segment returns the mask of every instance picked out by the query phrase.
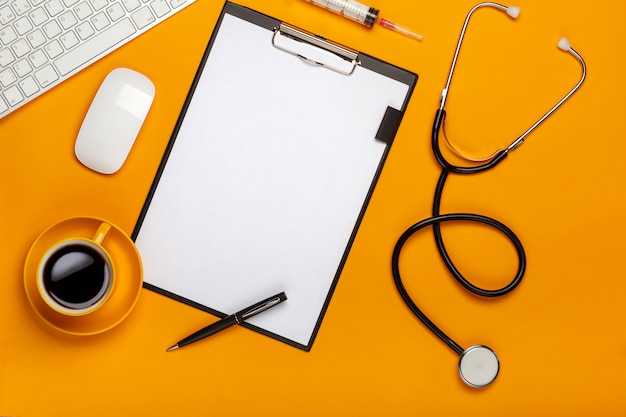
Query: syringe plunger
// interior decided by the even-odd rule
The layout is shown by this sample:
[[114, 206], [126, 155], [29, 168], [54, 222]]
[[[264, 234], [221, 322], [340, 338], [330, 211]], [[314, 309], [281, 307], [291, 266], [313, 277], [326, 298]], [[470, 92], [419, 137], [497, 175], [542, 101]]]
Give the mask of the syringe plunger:
[[353, 0], [306, 0], [308, 1], [332, 11], [343, 15], [346, 17], [365, 25], [365, 26], [372, 27], [376, 21], [379, 13], [379, 10]]

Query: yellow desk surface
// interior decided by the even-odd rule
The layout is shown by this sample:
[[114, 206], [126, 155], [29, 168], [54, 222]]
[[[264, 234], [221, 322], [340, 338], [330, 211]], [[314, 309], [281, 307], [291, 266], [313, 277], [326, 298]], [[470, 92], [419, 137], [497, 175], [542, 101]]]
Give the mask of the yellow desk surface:
[[[493, 10], [479, 11], [472, 20], [448, 101], [448, 135], [463, 149], [478, 156], [514, 140], [576, 83], [581, 72], [577, 61], [555, 47], [561, 36], [567, 36], [589, 65], [588, 77], [581, 90], [494, 170], [479, 175], [449, 178], [442, 204], [442, 212], [470, 211], [495, 217], [515, 230], [525, 245], [529, 265], [523, 282], [515, 292], [498, 300], [482, 300], [461, 290], [445, 272], [428, 230], [411, 240], [402, 258], [403, 276], [418, 305], [461, 345], [488, 344], [500, 355], [501, 371], [493, 385], [481, 391], [464, 386], [457, 373], [457, 356], [430, 333], [409, 311], [394, 288], [390, 268], [391, 253], [397, 238], [408, 226], [428, 216], [439, 169], [430, 149], [430, 129], [463, 20], [474, 2], [377, 0], [382, 16], [425, 35], [421, 43], [379, 27], [369, 30], [300, 0], [242, 0], [238, 2], [417, 73], [420, 78], [312, 350], [307, 353], [244, 328], [234, 328], [182, 350], [167, 354], [164, 349], [186, 334], [215, 320], [213, 316], [144, 289], [134, 310], [119, 326], [99, 336], [79, 337], [60, 334], [39, 321], [25, 298], [22, 275], [25, 256], [34, 239], [50, 224], [75, 215], [107, 218], [131, 233], [201, 57], [224, 2], [201, 0], [0, 122], [0, 416], [320, 416], [475, 416], [581, 415], [626, 416], [626, 280], [624, 276], [624, 235], [626, 231], [626, 130], [623, 101], [626, 94], [624, 50], [626, 3], [617, 0], [536, 2], [520, 0], [521, 17], [515, 22]], [[151, 77], [157, 88], [156, 100], [127, 162], [117, 174], [105, 177], [85, 169], [74, 157], [73, 144], [82, 119], [103, 77], [116, 67], [130, 67]], [[460, 269], [480, 285], [495, 287], [507, 283], [517, 265], [510, 244], [494, 232], [474, 225], [443, 227], [450, 250]]]

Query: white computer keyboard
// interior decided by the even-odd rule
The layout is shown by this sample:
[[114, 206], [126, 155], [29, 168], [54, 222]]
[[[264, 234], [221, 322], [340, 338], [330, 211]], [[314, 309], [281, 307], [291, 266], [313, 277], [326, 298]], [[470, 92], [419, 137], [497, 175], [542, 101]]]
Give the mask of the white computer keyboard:
[[196, 0], [0, 0], [0, 119], [44, 93], [94, 62], [178, 12]]

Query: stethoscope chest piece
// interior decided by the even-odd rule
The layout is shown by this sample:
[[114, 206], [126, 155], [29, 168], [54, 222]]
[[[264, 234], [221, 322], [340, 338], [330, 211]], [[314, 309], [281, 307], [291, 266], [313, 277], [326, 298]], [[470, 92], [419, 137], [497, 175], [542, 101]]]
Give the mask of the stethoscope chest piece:
[[482, 388], [492, 383], [498, 375], [499, 369], [499, 359], [493, 350], [483, 345], [475, 345], [466, 349], [459, 358], [459, 372], [463, 381], [470, 386], [476, 388]]

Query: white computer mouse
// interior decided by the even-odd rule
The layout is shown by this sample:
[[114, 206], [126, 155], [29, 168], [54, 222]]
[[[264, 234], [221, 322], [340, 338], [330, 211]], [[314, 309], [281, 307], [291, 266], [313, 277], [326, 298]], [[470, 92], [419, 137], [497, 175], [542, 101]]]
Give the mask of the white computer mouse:
[[145, 76], [135, 71], [125, 68], [118, 68], [109, 73], [101, 85], [93, 100], [82, 124], [75, 143], [75, 154], [79, 161], [88, 168], [103, 174], [112, 174], [118, 171], [125, 161], [133, 145], [153, 101], [155, 90], [154, 84]]

